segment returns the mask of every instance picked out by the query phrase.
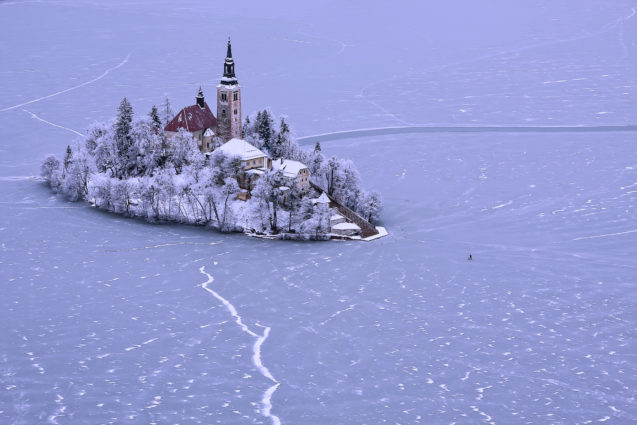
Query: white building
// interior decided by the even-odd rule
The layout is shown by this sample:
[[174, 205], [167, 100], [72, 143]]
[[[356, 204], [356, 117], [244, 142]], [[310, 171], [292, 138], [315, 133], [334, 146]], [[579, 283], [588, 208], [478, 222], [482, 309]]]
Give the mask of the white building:
[[300, 162], [292, 160], [280, 158], [272, 161], [272, 169], [276, 171], [280, 170], [285, 177], [296, 180], [300, 188], [304, 190], [309, 189], [309, 182], [310, 176], [309, 169], [307, 166]]
[[236, 156], [240, 157], [242, 166], [244, 170], [261, 169], [264, 171], [267, 169], [272, 169], [272, 161], [267, 154], [243, 140], [234, 138], [230, 140], [218, 148], [217, 149], [230, 156]]

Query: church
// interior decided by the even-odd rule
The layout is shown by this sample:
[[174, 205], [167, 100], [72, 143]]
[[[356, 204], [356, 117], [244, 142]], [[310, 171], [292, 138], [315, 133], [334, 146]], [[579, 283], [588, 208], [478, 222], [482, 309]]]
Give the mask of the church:
[[228, 39], [227, 52], [224, 64], [223, 75], [217, 87], [216, 118], [205, 99], [201, 86], [197, 95], [195, 104], [181, 109], [169, 123], [165, 126], [164, 131], [168, 137], [172, 137], [182, 129], [187, 131], [195, 138], [202, 153], [209, 153], [219, 146], [219, 149], [227, 154], [240, 157], [242, 167], [247, 177], [238, 182], [241, 188], [248, 191], [248, 194], [240, 194], [239, 198], [246, 201], [249, 196], [249, 191], [254, 185], [257, 179], [268, 170], [280, 170], [285, 177], [295, 181], [303, 191], [308, 191], [310, 187], [310, 175], [308, 167], [300, 162], [288, 159], [280, 158], [273, 159], [266, 153], [241, 139], [242, 137], [241, 88], [235, 74], [235, 65], [232, 56], [230, 39]]
[[164, 130], [170, 138], [181, 129], [190, 132], [197, 141], [200, 150], [205, 153], [214, 150], [214, 138], [219, 138], [224, 143], [234, 138], [242, 139], [241, 88], [235, 74], [235, 65], [232, 57], [231, 42], [228, 38], [227, 53], [225, 60], [223, 76], [217, 86], [216, 118], [206, 101], [201, 86], [197, 95], [195, 104], [184, 108], [165, 126]]

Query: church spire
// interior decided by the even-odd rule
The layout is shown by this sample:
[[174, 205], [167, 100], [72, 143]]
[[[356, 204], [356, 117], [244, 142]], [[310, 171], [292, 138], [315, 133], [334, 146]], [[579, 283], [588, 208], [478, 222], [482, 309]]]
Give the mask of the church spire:
[[221, 84], [228, 85], [234, 85], [238, 84], [234, 69], [234, 61], [232, 55], [230, 37], [228, 39], [227, 51], [227, 55], [225, 59], [224, 66], [224, 71], [223, 76], [221, 80]]
[[231, 45], [230, 37], [228, 37], [227, 52], [227, 57], [226, 55], [227, 60], [229, 57], [230, 59], [232, 58]]
[[198, 94], [196, 97], [196, 103], [201, 109], [205, 108], [204, 96], [201, 85], [199, 88]]

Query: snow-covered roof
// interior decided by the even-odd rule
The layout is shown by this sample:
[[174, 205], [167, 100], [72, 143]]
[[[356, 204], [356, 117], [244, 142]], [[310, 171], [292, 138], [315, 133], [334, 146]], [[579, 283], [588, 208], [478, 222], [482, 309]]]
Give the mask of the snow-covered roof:
[[319, 196], [319, 198], [312, 199], [313, 204], [320, 203], [327, 204], [325, 203], [330, 203], [330, 200], [324, 192]]
[[265, 170], [261, 168], [254, 168], [246, 171], [246, 174], [252, 174], [261, 175], [265, 173]]
[[332, 215], [330, 219], [333, 220], [339, 220], [345, 218], [341, 215], [337, 214], [333, 215]]
[[236, 156], [240, 156], [242, 160], [249, 160], [262, 157], [267, 157], [269, 156], [254, 146], [240, 139], [234, 138], [225, 143], [217, 149], [219, 149], [229, 155]]
[[345, 222], [333, 225], [332, 228], [334, 230], [361, 230], [359, 226], [353, 223]]
[[211, 137], [215, 135], [214, 131], [210, 128], [209, 128], [203, 133], [204, 137]]
[[217, 121], [207, 103], [204, 103], [204, 109], [197, 105], [193, 105], [183, 108], [166, 126], [164, 130], [168, 132], [177, 132], [181, 127], [190, 132], [199, 131], [208, 128], [213, 128], [217, 126]]
[[296, 177], [302, 169], [307, 169], [307, 166], [300, 162], [292, 160], [280, 158], [272, 161], [272, 167], [274, 171], [281, 170], [286, 177]]
[[[240, 84], [220, 84], [216, 86], [219, 87], [223, 87], [223, 88], [232, 90], [240, 88]], [[231, 82], [236, 81], [236, 78], [231, 78], [223, 77], [219, 80], [222, 82], [229, 83], [233, 83]]]

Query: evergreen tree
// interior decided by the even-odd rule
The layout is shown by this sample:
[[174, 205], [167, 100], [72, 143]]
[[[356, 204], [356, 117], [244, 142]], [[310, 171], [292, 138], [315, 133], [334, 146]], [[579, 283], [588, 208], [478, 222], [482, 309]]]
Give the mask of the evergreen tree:
[[312, 177], [318, 182], [320, 182], [322, 176], [320, 175], [325, 161], [325, 158], [321, 151], [320, 143], [316, 142], [315, 148], [309, 157], [309, 161], [308, 166]]
[[248, 138], [247, 137], [252, 135], [254, 131], [253, 132], [253, 127], [249, 116], [246, 116], [242, 129], [242, 134], [244, 138]]
[[137, 159], [133, 157], [133, 145], [132, 128], [133, 110], [131, 105], [126, 98], [123, 98], [118, 108], [118, 116], [114, 125], [114, 134], [119, 162], [119, 166], [117, 172], [118, 177], [126, 176], [131, 168], [134, 167], [134, 161]]
[[171, 106], [170, 101], [168, 97], [166, 97], [164, 102], [160, 107], [160, 114], [162, 125], [162, 127], [164, 127], [174, 118], [175, 114]]
[[280, 158], [285, 158], [285, 147], [284, 149], [285, 142], [279, 132], [271, 143], [269, 150], [271, 157], [275, 159]]
[[255, 123], [256, 131], [259, 137], [263, 142], [264, 148], [270, 152], [272, 147], [272, 143], [274, 138], [274, 132], [273, 121], [270, 113], [267, 109], [257, 114], [257, 120]]
[[289, 139], [290, 131], [289, 125], [288, 125], [283, 116], [280, 120], [279, 133], [283, 135], [287, 138]]
[[69, 167], [72, 162], [73, 153], [71, 148], [70, 145], [67, 145], [66, 153], [65, 155], [63, 165], [64, 163], [64, 171], [68, 173]]
[[333, 155], [328, 161], [324, 168], [324, 172], [325, 182], [327, 187], [327, 191], [328, 195], [332, 196], [338, 184], [339, 184], [341, 163], [338, 158]]
[[156, 129], [161, 130], [163, 127], [161, 120], [159, 116], [158, 111], [155, 105], [153, 105], [149, 114], [153, 124]]
[[274, 138], [270, 151], [271, 155], [275, 158], [293, 158], [294, 156], [291, 150], [290, 132], [289, 127], [285, 121], [285, 120], [282, 116], [280, 123], [280, 128], [278, 133]]

